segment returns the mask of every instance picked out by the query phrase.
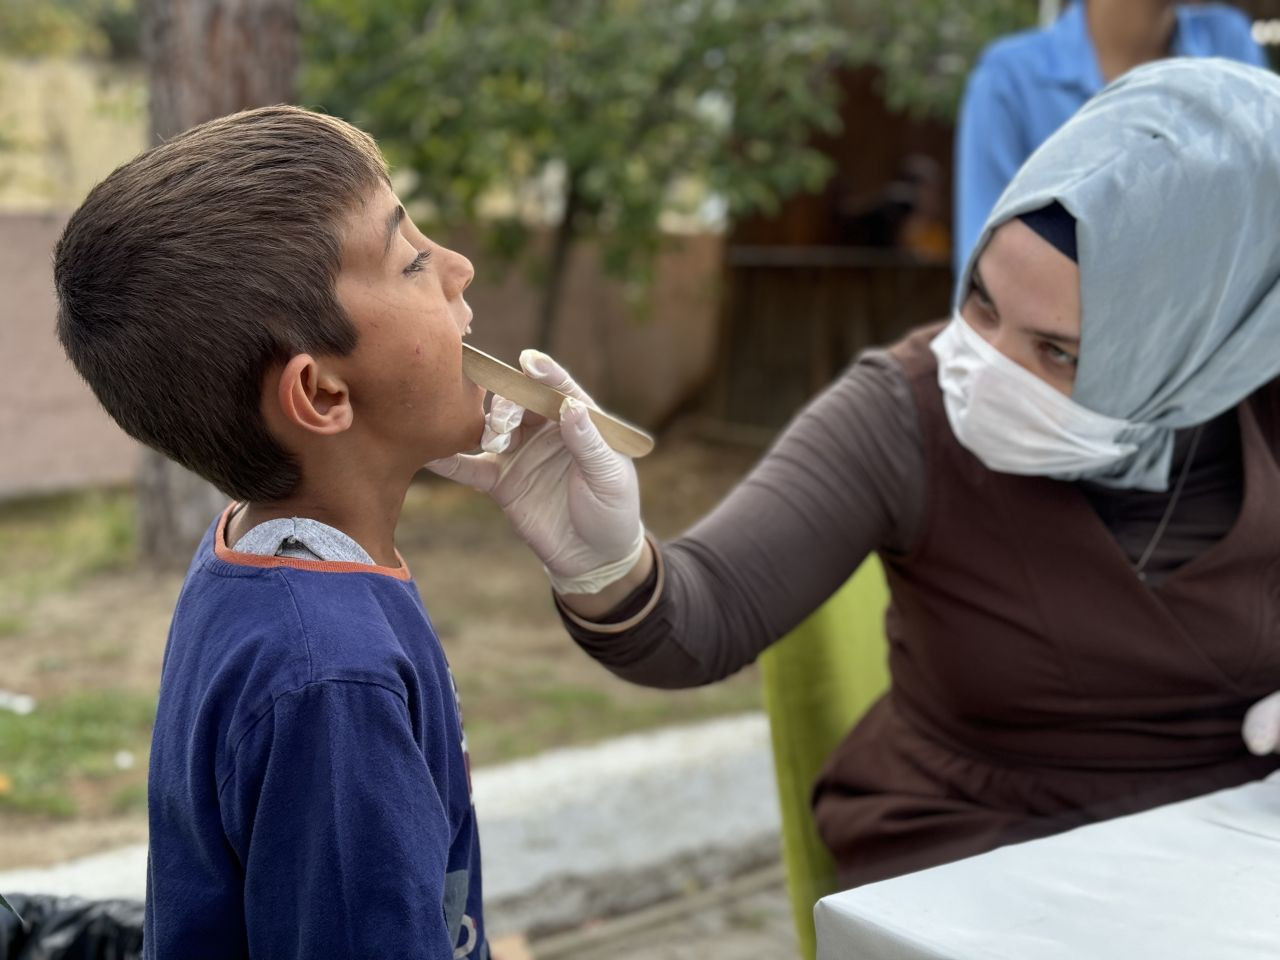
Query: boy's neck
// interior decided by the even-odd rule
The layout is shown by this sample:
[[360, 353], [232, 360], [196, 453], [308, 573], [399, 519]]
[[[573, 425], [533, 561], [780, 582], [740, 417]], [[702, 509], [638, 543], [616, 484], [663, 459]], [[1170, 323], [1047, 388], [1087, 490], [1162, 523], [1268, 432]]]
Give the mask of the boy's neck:
[[318, 521], [342, 532], [362, 547], [378, 565], [395, 568], [399, 565], [395, 547], [395, 531], [409, 483], [405, 481], [379, 484], [367, 481], [327, 485], [322, 492], [303, 490], [285, 499], [266, 503], [249, 503], [228, 522], [225, 539], [229, 548], [254, 527], [274, 519], [301, 517]]

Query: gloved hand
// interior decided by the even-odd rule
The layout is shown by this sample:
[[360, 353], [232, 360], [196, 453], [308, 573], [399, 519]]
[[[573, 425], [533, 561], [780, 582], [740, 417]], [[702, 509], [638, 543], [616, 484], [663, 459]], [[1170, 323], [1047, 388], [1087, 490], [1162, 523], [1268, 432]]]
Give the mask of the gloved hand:
[[558, 425], [496, 395], [486, 418], [481, 455], [456, 455], [426, 465], [439, 475], [467, 485], [492, 497], [546, 568], [554, 589], [560, 594], [595, 594], [625, 576], [635, 566], [646, 546], [640, 514], [638, 481], [632, 460], [610, 449], [587, 413], [592, 400], [554, 360], [535, 350], [523, 350], [519, 360], [525, 374], [569, 395], [562, 406]]
[[1251, 752], [1256, 755], [1267, 755], [1275, 752], [1280, 744], [1280, 690], [1267, 696], [1250, 707], [1246, 714], [1242, 729], [1242, 735], [1246, 744]]

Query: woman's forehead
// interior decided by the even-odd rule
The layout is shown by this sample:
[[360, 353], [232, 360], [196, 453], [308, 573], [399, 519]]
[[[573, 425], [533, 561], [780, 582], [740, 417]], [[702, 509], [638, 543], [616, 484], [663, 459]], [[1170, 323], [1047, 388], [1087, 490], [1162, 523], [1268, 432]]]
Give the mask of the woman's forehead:
[[1053, 333], [1065, 339], [1078, 338], [1080, 326], [1080, 273], [1076, 264], [1023, 222], [1015, 218], [997, 228], [977, 259], [972, 276], [992, 299], [1004, 322]]

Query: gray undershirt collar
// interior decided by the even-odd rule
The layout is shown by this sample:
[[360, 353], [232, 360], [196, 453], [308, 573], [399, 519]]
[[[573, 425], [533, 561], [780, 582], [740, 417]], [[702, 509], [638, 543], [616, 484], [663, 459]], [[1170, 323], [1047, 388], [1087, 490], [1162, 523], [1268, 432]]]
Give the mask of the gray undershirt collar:
[[240, 538], [233, 547], [235, 551], [263, 556], [275, 556], [298, 559], [354, 563], [376, 566], [375, 561], [357, 542], [337, 529], [312, 519], [296, 517], [270, 520], [253, 527]]

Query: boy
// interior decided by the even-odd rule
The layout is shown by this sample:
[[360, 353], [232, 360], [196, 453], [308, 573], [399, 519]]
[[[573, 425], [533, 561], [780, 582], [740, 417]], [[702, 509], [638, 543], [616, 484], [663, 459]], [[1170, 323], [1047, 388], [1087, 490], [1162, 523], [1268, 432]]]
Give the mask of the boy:
[[149, 777], [150, 851], [144, 949], [147, 958], [488, 958], [481, 911], [480, 860], [466, 753], [451, 675], [411, 577], [394, 546], [395, 526], [410, 480], [422, 464], [478, 446], [484, 423], [483, 392], [461, 374], [461, 341], [471, 317], [462, 295], [474, 273], [467, 259], [424, 238], [393, 195], [382, 159], [372, 139], [339, 120], [281, 105], [208, 122], [137, 157], [97, 186], [69, 222], [55, 252], [59, 337], [69, 357], [122, 428], [209, 480], [237, 501], [212, 526], [196, 552], [175, 612], [164, 660]]

